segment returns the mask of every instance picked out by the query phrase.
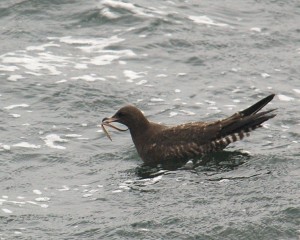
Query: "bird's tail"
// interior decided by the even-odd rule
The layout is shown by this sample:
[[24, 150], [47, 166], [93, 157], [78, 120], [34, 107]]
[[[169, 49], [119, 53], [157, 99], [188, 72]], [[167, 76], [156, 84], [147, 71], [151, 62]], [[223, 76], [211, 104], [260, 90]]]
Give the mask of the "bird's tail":
[[260, 112], [259, 111], [274, 98], [275, 94], [271, 94], [248, 108], [242, 111], [238, 112], [231, 116], [221, 121], [222, 127], [219, 133], [219, 139], [227, 139], [228, 144], [235, 141], [240, 140], [246, 136], [248, 136], [250, 132], [257, 128], [261, 127], [261, 124], [277, 115], [272, 112], [277, 109], [271, 109], [266, 111]]

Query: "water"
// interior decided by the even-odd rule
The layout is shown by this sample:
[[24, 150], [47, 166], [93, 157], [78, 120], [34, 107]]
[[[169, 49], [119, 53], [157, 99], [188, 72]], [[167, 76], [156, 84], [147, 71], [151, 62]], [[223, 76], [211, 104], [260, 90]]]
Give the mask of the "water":
[[[121, 2], [116, 0], [96, 1], [73, 1], [9, 0], [0, 2], [1, 35], [0, 70], [1, 83], [0, 96], [0, 239], [300, 239], [299, 147], [300, 124], [299, 120], [300, 76], [299, 14], [300, 6], [298, 1], [150, 1]], [[136, 104], [153, 121], [174, 124], [198, 120], [212, 120], [229, 115], [248, 106], [271, 92], [278, 95], [269, 106], [278, 108], [278, 115], [246, 139], [229, 147], [228, 152], [218, 157], [224, 161], [192, 170], [175, 170], [146, 179], [141, 178], [141, 162], [128, 134], [110, 130], [113, 142], [109, 141], [98, 126], [102, 118], [110, 116], [125, 103]], [[249, 152], [242, 155], [241, 150]]]

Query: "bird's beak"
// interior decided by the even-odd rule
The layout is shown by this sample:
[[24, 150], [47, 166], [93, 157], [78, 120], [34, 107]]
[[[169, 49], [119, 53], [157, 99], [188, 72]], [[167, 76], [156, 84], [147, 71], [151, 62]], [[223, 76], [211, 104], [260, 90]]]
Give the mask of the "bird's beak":
[[119, 119], [115, 117], [111, 117], [109, 118], [105, 117], [104, 119], [103, 117], [102, 123], [103, 125], [107, 125], [113, 122], [118, 122]]
[[111, 123], [116, 122], [120, 121], [119, 120], [119, 119], [115, 117], [107, 118], [107, 117], [103, 119], [101, 125], [102, 128], [104, 133], [105, 133], [108, 138], [112, 141], [112, 140], [108, 132], [105, 128], [104, 126], [107, 126], [115, 129], [119, 131], [126, 131], [129, 129], [121, 129], [111, 124]]

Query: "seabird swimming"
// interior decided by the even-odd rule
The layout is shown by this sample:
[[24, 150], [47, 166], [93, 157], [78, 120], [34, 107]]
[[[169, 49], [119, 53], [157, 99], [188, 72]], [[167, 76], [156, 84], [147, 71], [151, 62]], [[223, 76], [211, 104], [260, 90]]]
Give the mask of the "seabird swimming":
[[224, 119], [210, 122], [192, 122], [170, 127], [165, 125], [148, 121], [148, 120], [139, 109], [131, 105], [120, 108], [112, 117], [102, 119], [102, 126], [105, 133], [109, 136], [104, 126], [109, 126], [121, 131], [126, 131], [110, 124], [116, 122], [120, 123], [128, 127], [133, 141], [139, 155], [146, 164], [161, 163], [172, 161], [178, 161], [182, 162], [201, 157], [209, 153], [223, 150], [229, 144], [242, 139], [252, 131], [262, 126], [261, 124], [277, 115], [273, 113], [274, 109], [258, 112], [274, 98], [275, 94], [271, 94], [243, 111], [239, 111], [231, 116]]

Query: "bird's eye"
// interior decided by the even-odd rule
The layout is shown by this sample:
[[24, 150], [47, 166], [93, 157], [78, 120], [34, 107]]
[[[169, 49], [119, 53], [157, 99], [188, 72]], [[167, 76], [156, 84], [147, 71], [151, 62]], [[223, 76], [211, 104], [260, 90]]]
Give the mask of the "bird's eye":
[[124, 117], [125, 115], [125, 113], [123, 112], [118, 112], [117, 115], [119, 117]]

